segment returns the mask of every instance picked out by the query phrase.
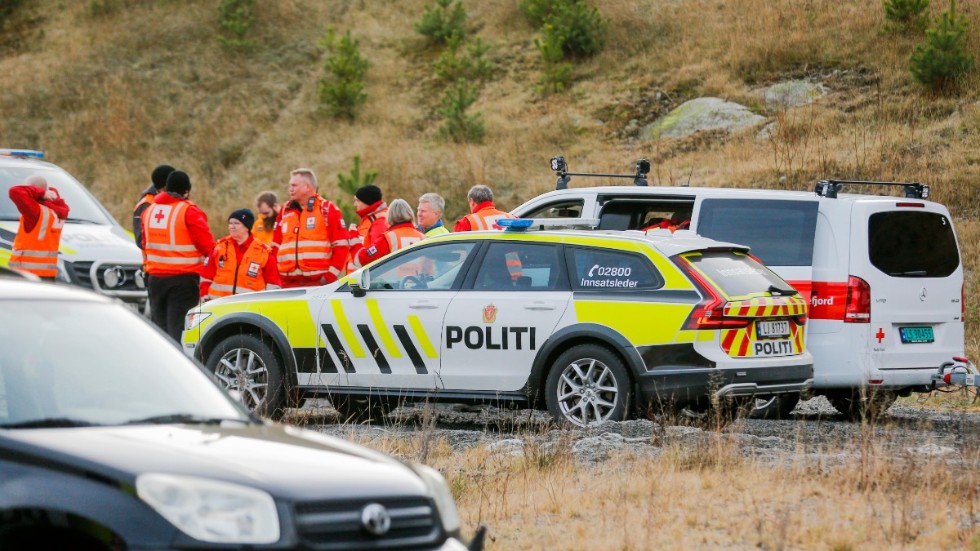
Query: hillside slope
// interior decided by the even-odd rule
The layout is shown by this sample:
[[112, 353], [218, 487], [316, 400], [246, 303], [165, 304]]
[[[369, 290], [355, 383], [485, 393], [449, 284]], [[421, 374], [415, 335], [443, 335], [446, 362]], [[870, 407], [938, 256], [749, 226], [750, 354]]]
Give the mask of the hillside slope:
[[[967, 292], [974, 295], [980, 184], [980, 77], [973, 73], [955, 97], [931, 97], [909, 76], [908, 57], [921, 35], [885, 31], [881, 0], [792, 0], [774, 3], [761, 0], [653, 0], [594, 2], [609, 25], [605, 49], [595, 57], [575, 62], [572, 86], [563, 93], [543, 96], [535, 90], [543, 66], [533, 42], [539, 33], [522, 15], [518, 0], [464, 1], [472, 36], [488, 42], [495, 72], [473, 109], [481, 113], [488, 131], [483, 143], [461, 145], [439, 141], [436, 109], [445, 87], [431, 68], [440, 51], [412, 29], [431, 0], [284, 0], [256, 3], [256, 23], [246, 37], [256, 45], [250, 53], [230, 53], [219, 47], [218, 0], [96, 0], [82, 1], [40, 0], [21, 7], [7, 23], [0, 40], [0, 146], [36, 148], [83, 180], [120, 220], [125, 220], [152, 167], [164, 161], [188, 171], [194, 183], [193, 198], [209, 212], [215, 232], [223, 234], [224, 216], [266, 188], [284, 192], [290, 168], [312, 166], [327, 197], [337, 197], [336, 173], [348, 171], [355, 155], [377, 170], [388, 199], [436, 190], [446, 196], [448, 219], [463, 214], [466, 190], [474, 183], [489, 183], [508, 209], [554, 185], [546, 160], [563, 153], [574, 171], [629, 171], [637, 157], [653, 160], [652, 182], [665, 185], [761, 186], [811, 190], [814, 180], [830, 177], [913, 180], [931, 183], [934, 198], [949, 205], [956, 216], [970, 274]], [[771, 139], [758, 139], [755, 130], [729, 136], [713, 133], [677, 140], [643, 139], [634, 131], [689, 99], [707, 96], [737, 101], [778, 124]], [[329, 27], [353, 33], [371, 66], [367, 74], [367, 101], [353, 125], [324, 115], [316, 99], [325, 53], [318, 43]], [[829, 93], [810, 106], [784, 111], [770, 110], [761, 99], [767, 85], [800, 77], [823, 84]], [[980, 60], [980, 0], [960, 0], [958, 9], [970, 20], [969, 49]], [[947, 4], [936, 0], [931, 10], [937, 15]]]

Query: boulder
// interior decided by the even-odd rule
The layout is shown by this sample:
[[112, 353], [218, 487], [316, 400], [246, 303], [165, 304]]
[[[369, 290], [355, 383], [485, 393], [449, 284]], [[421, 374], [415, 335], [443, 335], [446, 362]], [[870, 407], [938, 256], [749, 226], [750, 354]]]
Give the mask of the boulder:
[[770, 109], [787, 109], [810, 104], [826, 94], [827, 90], [822, 84], [814, 83], [804, 80], [793, 80], [776, 84], [766, 89], [763, 95], [766, 106]]
[[642, 135], [646, 138], [680, 138], [709, 130], [721, 130], [729, 133], [757, 125], [766, 120], [763, 116], [755, 114], [745, 106], [718, 98], [707, 97], [691, 100], [681, 105], [645, 129]]

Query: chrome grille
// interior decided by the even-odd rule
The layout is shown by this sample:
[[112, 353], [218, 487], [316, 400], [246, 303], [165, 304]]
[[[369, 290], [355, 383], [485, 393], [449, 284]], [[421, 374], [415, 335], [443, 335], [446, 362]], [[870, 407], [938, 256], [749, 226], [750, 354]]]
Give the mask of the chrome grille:
[[[434, 504], [426, 498], [392, 498], [356, 501], [304, 503], [296, 506], [297, 531], [301, 539], [317, 549], [335, 551], [361, 549], [430, 549], [439, 545], [444, 539]], [[364, 507], [371, 503], [378, 503], [386, 508], [391, 519], [390, 529], [385, 534], [378, 536], [370, 534], [363, 525], [361, 518]]]
[[[131, 264], [107, 262], [78, 261], [79, 262], [66, 262], [69, 276], [74, 284], [96, 290], [103, 294], [115, 296], [130, 297], [140, 296], [145, 297], [146, 291], [137, 287], [135, 275], [142, 267], [138, 264]], [[124, 281], [120, 286], [109, 288], [106, 284], [103, 274], [104, 270], [119, 266], [124, 276]], [[94, 275], [95, 279], [93, 282], [93, 266], [95, 266]]]

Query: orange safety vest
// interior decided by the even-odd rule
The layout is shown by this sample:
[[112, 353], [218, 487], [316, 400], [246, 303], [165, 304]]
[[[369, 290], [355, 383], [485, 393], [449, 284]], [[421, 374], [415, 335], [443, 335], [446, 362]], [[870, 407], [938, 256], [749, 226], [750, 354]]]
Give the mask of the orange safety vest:
[[254, 224], [251, 233], [254, 239], [269, 246], [272, 243], [275, 226], [274, 225], [272, 230], [267, 230], [261, 220], [257, 220]]
[[504, 218], [516, 218], [513, 214], [492, 208], [486, 208], [470, 214], [463, 218], [468, 219], [471, 230], [477, 231], [481, 230], [502, 229], [495, 224], [497, 220]]
[[[389, 254], [423, 240], [425, 235], [415, 227], [408, 226], [393, 228], [384, 233], [389, 246]], [[430, 276], [433, 272], [431, 265], [427, 271], [424, 262], [403, 263], [396, 268], [396, 272], [400, 278], [408, 275], [417, 276], [427, 272]]]
[[154, 204], [155, 194], [148, 193], [143, 195], [143, 196], [139, 201], [134, 208], [134, 212], [138, 211], [142, 205], [147, 204]]
[[155, 204], [143, 211], [143, 231], [145, 243], [146, 272], [151, 275], [164, 273], [169, 274], [199, 273], [205, 258], [195, 246], [186, 224], [186, 211], [193, 203], [186, 199], [172, 204]]
[[224, 249], [217, 259], [218, 264], [208, 294], [214, 297], [220, 297], [249, 292], [261, 291], [266, 289], [266, 282], [263, 275], [263, 269], [269, 260], [272, 253], [272, 248], [265, 244], [254, 239], [240, 260], [236, 259], [237, 247], [230, 236], [218, 241], [216, 247]]
[[48, 277], [52, 278], [57, 276], [57, 258], [64, 221], [58, 218], [53, 209], [40, 203], [40, 217], [30, 233], [24, 230], [22, 217], [12, 246], [9, 267], [30, 272], [40, 277]]
[[328, 273], [330, 265], [331, 249], [322, 207], [325, 200], [317, 195], [312, 209], [305, 208], [301, 211], [284, 207], [280, 219], [282, 242], [278, 250], [278, 268], [281, 275], [286, 276], [302, 275], [312, 277]]
[[[350, 248], [349, 250], [353, 253], [357, 245], [361, 245], [368, 248], [371, 244], [370, 229], [377, 220], [387, 221], [387, 206], [381, 209], [368, 215], [361, 219], [357, 226], [356, 233], [350, 232], [348, 244]], [[354, 254], [349, 254], [347, 264], [347, 272], [352, 273], [361, 267], [356, 262]]]

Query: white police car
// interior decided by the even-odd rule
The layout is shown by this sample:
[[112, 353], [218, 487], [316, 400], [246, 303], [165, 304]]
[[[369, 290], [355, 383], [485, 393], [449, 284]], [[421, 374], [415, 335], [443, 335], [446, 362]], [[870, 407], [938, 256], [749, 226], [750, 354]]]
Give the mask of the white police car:
[[[212, 301], [188, 313], [183, 339], [184, 350], [202, 360], [229, 388], [240, 391], [250, 406], [268, 414], [317, 394], [326, 394], [345, 417], [365, 417], [404, 401], [421, 400], [529, 405], [550, 410], [555, 418], [580, 426], [620, 419], [665, 407], [705, 406], [715, 398], [742, 404], [754, 396], [801, 392], [812, 380], [812, 357], [802, 348], [806, 303], [788, 284], [748, 255], [745, 248], [690, 235], [648, 235], [638, 232], [463, 232], [425, 241], [399, 251], [331, 285], [239, 295]], [[530, 224], [530, 220], [502, 221], [513, 227]]]

